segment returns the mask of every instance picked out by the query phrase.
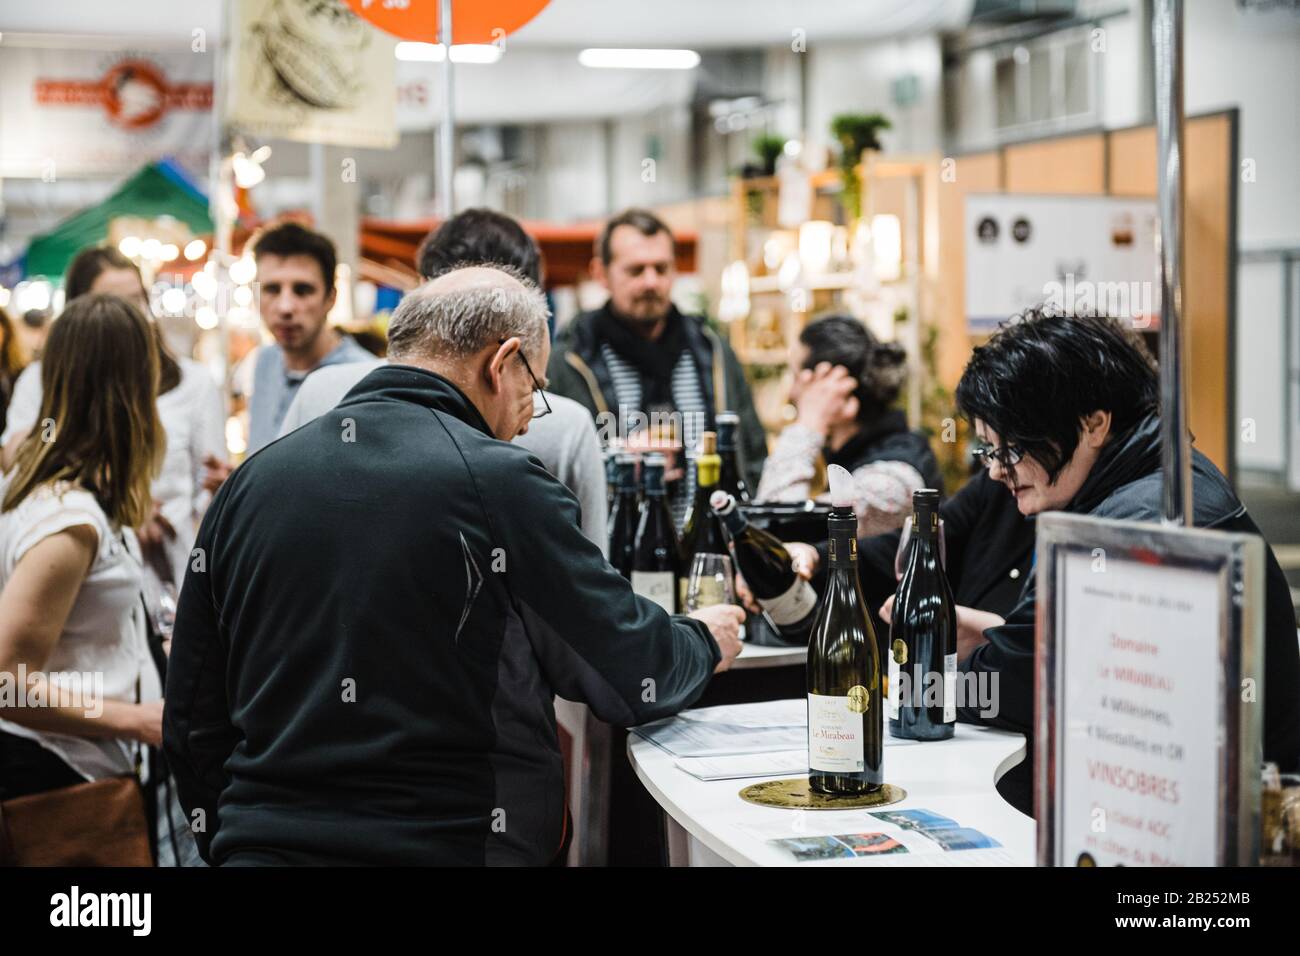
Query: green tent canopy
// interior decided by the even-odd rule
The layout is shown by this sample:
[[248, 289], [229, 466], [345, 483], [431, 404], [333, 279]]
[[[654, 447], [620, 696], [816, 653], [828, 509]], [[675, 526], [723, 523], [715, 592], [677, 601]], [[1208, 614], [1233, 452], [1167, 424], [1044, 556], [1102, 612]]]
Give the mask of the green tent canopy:
[[211, 234], [214, 230], [207, 199], [179, 168], [168, 160], [146, 165], [102, 203], [75, 214], [48, 232], [38, 235], [31, 240], [23, 266], [24, 276], [60, 277], [74, 255], [84, 247], [104, 242], [108, 238], [110, 221], [121, 216], [152, 218], [168, 215], [184, 223], [197, 235]]

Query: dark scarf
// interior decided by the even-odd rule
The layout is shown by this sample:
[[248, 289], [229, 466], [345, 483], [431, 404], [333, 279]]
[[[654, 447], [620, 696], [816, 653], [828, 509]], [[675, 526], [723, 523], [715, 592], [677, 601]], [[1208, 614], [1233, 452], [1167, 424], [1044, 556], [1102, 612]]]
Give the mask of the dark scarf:
[[1161, 470], [1161, 451], [1160, 420], [1157, 414], [1151, 414], [1135, 423], [1125, 434], [1116, 436], [1105, 445], [1082, 486], [1065, 510], [1082, 514], [1091, 513], [1119, 488], [1151, 473]]
[[660, 405], [675, 406], [672, 395], [672, 381], [673, 371], [686, 344], [684, 320], [674, 305], [670, 306], [664, 331], [657, 340], [652, 341], [635, 334], [628, 324], [615, 317], [609, 304], [596, 313], [594, 328], [598, 342], [609, 344], [620, 358], [638, 371], [642, 385], [642, 406], [646, 409]]

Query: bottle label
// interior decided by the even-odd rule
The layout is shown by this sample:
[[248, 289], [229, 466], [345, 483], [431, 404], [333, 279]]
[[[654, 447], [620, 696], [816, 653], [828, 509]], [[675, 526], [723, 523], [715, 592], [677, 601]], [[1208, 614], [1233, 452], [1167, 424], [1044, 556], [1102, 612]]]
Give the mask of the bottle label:
[[956, 721], [956, 707], [955, 694], [957, 675], [957, 655], [953, 653], [944, 656], [944, 675], [943, 684], [944, 690], [943, 723], [952, 723]]
[[759, 604], [767, 611], [775, 624], [782, 627], [797, 624], [813, 612], [817, 604], [817, 593], [806, 580], [797, 577], [795, 581], [787, 591], [778, 597], [768, 600], [760, 600]]
[[870, 697], [866, 689], [859, 685], [851, 688], [848, 696], [832, 696], [808, 694], [809, 765], [811, 770], [835, 773], [860, 772], [865, 769], [864, 748], [864, 725], [863, 714], [869, 705]]
[[833, 534], [829, 537], [828, 562], [831, 567], [852, 567], [856, 565], [857, 559], [857, 539], [851, 534], [846, 533], [842, 534]]
[[648, 572], [632, 570], [631, 584], [635, 593], [653, 601], [670, 614], [675, 613], [675, 603], [676, 577], [671, 571], [657, 572]]

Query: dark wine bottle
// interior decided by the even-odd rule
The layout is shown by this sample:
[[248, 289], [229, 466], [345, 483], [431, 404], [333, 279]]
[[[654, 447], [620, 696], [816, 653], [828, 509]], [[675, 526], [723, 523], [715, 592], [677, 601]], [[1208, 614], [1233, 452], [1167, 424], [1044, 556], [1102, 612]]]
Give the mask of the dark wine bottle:
[[642, 462], [644, 492], [635, 537], [631, 576], [632, 587], [635, 592], [656, 602], [669, 613], [677, 613], [680, 607], [677, 601], [681, 557], [672, 514], [667, 502], [664, 480], [665, 458], [658, 454], [649, 454]]
[[888, 672], [889, 730], [894, 737], [926, 741], [946, 739], [954, 735], [956, 718], [957, 630], [955, 605], [941, 560], [939, 536], [939, 492], [929, 489], [914, 491], [912, 536], [904, 572], [898, 587], [891, 619]]
[[609, 561], [623, 576], [631, 578], [633, 551], [638, 520], [638, 504], [636, 472], [637, 459], [634, 454], [621, 453], [617, 456], [616, 471], [616, 490], [614, 503], [609, 516]]
[[740, 418], [735, 412], [725, 411], [717, 415], [717, 449], [721, 462], [719, 488], [731, 495], [740, 504], [749, 504], [750, 496], [738, 464], [737, 437]]
[[883, 784], [883, 716], [879, 652], [860, 586], [857, 565], [857, 517], [852, 508], [852, 479], [846, 470], [832, 464], [828, 470], [832, 488], [832, 509], [828, 519], [829, 546], [826, 582], [810, 637], [807, 660], [809, 780], [812, 791], [834, 795], [876, 792]]
[[679, 582], [679, 606], [685, 609], [689, 577], [695, 556], [699, 554], [727, 555], [728, 551], [719, 520], [710, 507], [709, 500], [719, 481], [721, 460], [717, 453], [716, 432], [704, 431], [701, 437], [700, 449], [696, 457], [696, 484], [694, 497], [687, 513], [682, 533], [682, 559]]
[[743, 576], [755, 598], [784, 637], [806, 639], [817, 611], [817, 594], [810, 584], [793, 571], [791, 555], [782, 542], [773, 535], [750, 524], [731, 494], [719, 489], [713, 493], [709, 503], [719, 517], [738, 573]]

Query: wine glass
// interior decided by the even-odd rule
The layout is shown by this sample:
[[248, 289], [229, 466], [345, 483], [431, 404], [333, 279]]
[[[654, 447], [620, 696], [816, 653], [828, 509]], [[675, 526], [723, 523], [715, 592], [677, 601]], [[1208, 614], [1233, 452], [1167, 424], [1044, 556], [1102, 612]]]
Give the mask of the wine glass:
[[[903, 526], [895, 559], [895, 568], [896, 580], [901, 581], [907, 566], [910, 549], [913, 521], [913, 517], [909, 514]], [[941, 564], [946, 570], [946, 546], [944, 522], [940, 517], [938, 525], [938, 535]]]
[[177, 610], [177, 589], [171, 581], [160, 582], [160, 587], [152, 609], [153, 623], [156, 631], [165, 643], [170, 641], [173, 635]]
[[697, 553], [693, 558], [688, 579], [686, 599], [686, 612], [691, 612], [715, 605], [735, 603], [734, 574], [730, 556], [716, 553]]

